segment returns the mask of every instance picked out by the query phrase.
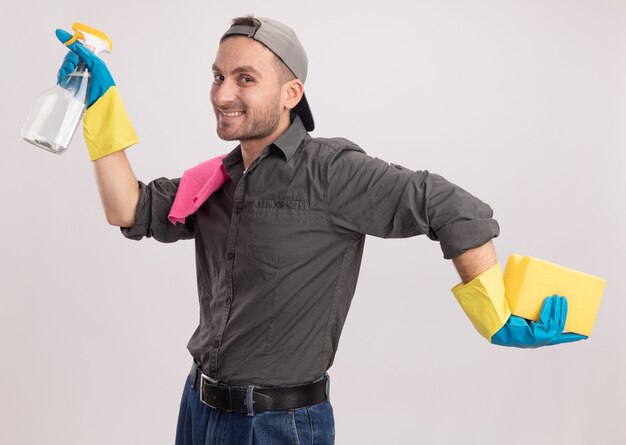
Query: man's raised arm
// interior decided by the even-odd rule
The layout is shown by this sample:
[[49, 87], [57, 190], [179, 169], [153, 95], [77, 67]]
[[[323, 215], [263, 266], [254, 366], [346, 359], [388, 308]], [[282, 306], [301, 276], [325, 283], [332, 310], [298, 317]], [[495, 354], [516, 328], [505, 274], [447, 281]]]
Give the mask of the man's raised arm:
[[69, 50], [56, 77], [59, 82], [75, 69], [80, 60], [84, 61], [91, 75], [91, 79], [87, 109], [84, 116], [84, 136], [90, 157], [94, 162], [98, 187], [107, 220], [110, 224], [129, 228], [135, 223], [135, 211], [140, 195], [140, 187], [123, 150], [139, 141], [122, 103], [119, 92], [109, 71], [103, 61], [87, 49], [68, 32], [60, 29], [55, 32], [57, 37]]

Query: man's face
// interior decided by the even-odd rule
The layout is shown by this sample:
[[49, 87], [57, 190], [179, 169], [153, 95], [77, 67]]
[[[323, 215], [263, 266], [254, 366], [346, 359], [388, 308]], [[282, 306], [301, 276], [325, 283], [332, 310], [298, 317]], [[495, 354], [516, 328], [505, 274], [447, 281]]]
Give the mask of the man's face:
[[271, 135], [278, 127], [283, 107], [281, 90], [273, 53], [263, 45], [245, 36], [228, 37], [220, 44], [213, 67], [214, 80], [210, 97], [217, 120], [217, 133], [220, 138], [226, 140], [240, 140], [260, 139]]

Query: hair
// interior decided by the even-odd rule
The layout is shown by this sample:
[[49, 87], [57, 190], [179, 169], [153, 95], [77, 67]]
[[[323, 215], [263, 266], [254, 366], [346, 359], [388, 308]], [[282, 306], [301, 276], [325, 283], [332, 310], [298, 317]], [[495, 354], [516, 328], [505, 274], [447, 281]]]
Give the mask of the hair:
[[[296, 76], [280, 57], [278, 57], [270, 48], [270, 51], [274, 57], [274, 63], [278, 75], [279, 81], [281, 85], [289, 81], [296, 79]], [[252, 15], [247, 15], [234, 18], [232, 20], [231, 26], [249, 26], [254, 27], [257, 29], [261, 26], [261, 22]], [[228, 36], [225, 38], [232, 37], [233, 36]], [[261, 41], [257, 43], [263, 44]]]

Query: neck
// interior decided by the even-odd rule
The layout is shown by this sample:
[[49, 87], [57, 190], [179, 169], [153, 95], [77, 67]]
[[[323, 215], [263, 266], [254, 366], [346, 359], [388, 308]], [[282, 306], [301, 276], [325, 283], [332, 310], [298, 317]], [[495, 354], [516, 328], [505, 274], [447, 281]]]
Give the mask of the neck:
[[291, 123], [288, 113], [281, 115], [281, 119], [275, 131], [269, 135], [263, 138], [256, 139], [240, 140], [241, 151], [244, 165], [244, 169], [247, 169], [252, 162], [259, 156], [265, 147], [274, 141], [288, 129]]

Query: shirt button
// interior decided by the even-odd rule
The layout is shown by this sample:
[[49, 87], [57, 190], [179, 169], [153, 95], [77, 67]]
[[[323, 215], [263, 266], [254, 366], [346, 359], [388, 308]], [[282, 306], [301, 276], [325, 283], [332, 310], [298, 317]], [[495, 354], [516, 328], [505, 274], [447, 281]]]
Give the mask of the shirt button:
[[236, 206], [238, 207], [235, 207], [234, 212], [237, 214], [241, 213], [242, 209], [240, 206]]
[[230, 305], [231, 303], [231, 298], [227, 298], [225, 301], [225, 303], [226, 305]]
[[276, 201], [275, 206], [276, 204], [276, 207], [280, 208], [284, 207], [284, 201]]
[[219, 340], [215, 340], [213, 344], [214, 349], [215, 348], [219, 347], [220, 344]]
[[227, 257], [228, 260], [232, 260], [234, 257], [234, 253], [232, 252], [228, 252]]

